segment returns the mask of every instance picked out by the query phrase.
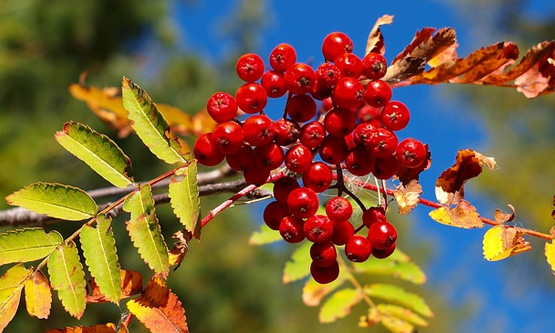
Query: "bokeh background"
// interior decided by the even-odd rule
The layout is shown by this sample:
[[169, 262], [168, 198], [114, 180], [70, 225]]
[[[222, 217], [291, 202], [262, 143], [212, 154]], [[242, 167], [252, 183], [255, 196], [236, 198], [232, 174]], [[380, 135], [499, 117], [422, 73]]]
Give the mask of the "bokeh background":
[[[244, 52], [257, 52], [265, 59], [274, 46], [284, 41], [296, 47], [299, 61], [321, 63], [321, 41], [331, 31], [344, 31], [354, 40], [356, 54], [363, 55], [366, 38], [375, 20], [383, 14], [395, 14], [394, 24], [382, 28], [386, 41], [386, 57], [389, 61], [410, 42], [415, 32], [424, 27], [454, 27], [458, 34], [459, 56], [501, 40], [515, 41], [522, 51], [538, 42], [555, 38], [555, 3], [547, 0], [391, 1], [294, 1], [246, 0], [223, 1], [183, 0], [83, 0], [79, 1], [1, 0], [0, 9], [0, 197], [35, 181], [61, 182], [91, 189], [109, 185], [57, 145], [52, 135], [68, 120], [77, 120], [113, 137], [117, 135], [89, 111], [85, 104], [72, 98], [66, 88], [87, 70], [87, 85], [118, 86], [124, 74], [146, 89], [156, 102], [174, 105], [193, 114], [202, 108], [210, 94], [217, 90], [234, 91], [239, 84], [232, 71], [236, 58]], [[458, 149], [471, 148], [497, 159], [500, 170], [484, 173], [466, 186], [467, 197], [484, 216], [492, 216], [494, 210], [512, 203], [517, 209], [516, 224], [547, 232], [555, 222], [550, 216], [555, 185], [555, 95], [529, 100], [512, 89], [470, 86], [443, 85], [396, 88], [393, 96], [410, 107], [413, 119], [401, 137], [417, 137], [431, 146], [433, 166], [421, 176], [425, 197], [433, 199], [433, 186], [438, 175], [452, 164]], [[428, 283], [414, 290], [426, 297], [436, 315], [422, 332], [552, 332], [552, 317], [555, 306], [555, 279], [543, 257], [543, 243], [531, 239], [533, 251], [493, 264], [483, 260], [481, 240], [485, 230], [463, 230], [436, 224], [427, 215], [429, 210], [421, 206], [408, 218], [393, 217], [401, 231], [399, 246], [427, 271]], [[182, 299], [192, 332], [299, 332], [309, 330], [320, 332], [363, 332], [355, 325], [365, 306], [356, 307], [348, 318], [329, 325], [317, 324], [317, 309], [302, 305], [300, 283], [281, 285], [282, 268], [293, 248], [288, 246], [251, 247], [246, 243], [250, 234], [261, 223], [263, 203], [228, 210], [205, 229], [201, 243], [194, 243], [182, 267], [168, 277], [171, 289]], [[39, 332], [50, 328], [119, 320], [121, 312], [114, 304], [89, 305], [81, 322], [67, 316], [55, 299], [53, 313], [48, 322], [28, 318], [23, 306], [5, 332]], [[155, 160], [135, 136], [115, 140], [132, 159], [135, 179], [149, 179], [169, 168]], [[114, 223], [119, 253], [124, 268], [147, 272], [120, 223]], [[178, 227], [167, 206], [157, 208], [167, 236]], [[226, 196], [203, 200], [205, 212]], [[130, 330], [137, 333], [146, 330], [136, 322]], [[55, 226], [69, 233], [76, 225]], [[378, 327], [369, 330], [378, 333], [384, 328]], [[0, 201], [0, 209], [9, 208]]]

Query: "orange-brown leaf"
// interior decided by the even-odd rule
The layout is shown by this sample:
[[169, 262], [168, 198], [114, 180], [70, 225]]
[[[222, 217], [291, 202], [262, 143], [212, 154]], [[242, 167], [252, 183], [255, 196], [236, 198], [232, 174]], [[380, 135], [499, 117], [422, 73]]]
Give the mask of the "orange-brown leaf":
[[441, 187], [446, 192], [453, 193], [460, 191], [466, 181], [479, 175], [482, 171], [482, 167], [485, 165], [491, 170], [496, 167], [495, 161], [492, 157], [487, 157], [470, 149], [459, 150], [457, 155], [455, 164], [450, 168], [444, 171], [440, 176], [436, 182], [436, 187]]
[[116, 333], [116, 325], [112, 323], [107, 323], [99, 325], [91, 326], [82, 326], [68, 327], [61, 329], [52, 329], [47, 331], [46, 333]]
[[461, 200], [455, 208], [441, 207], [430, 212], [429, 214], [431, 218], [440, 223], [451, 226], [468, 229], [471, 228], [480, 228], [484, 226], [478, 214], [475, 207], [465, 200]]
[[[141, 274], [135, 271], [129, 270], [121, 270], [121, 286], [122, 292], [121, 299], [136, 295], [141, 293], [143, 289], [142, 283], [143, 283]], [[89, 282], [91, 287], [91, 291], [90, 295], [87, 295], [86, 298], [87, 303], [110, 302], [101, 292], [93, 277]]]
[[25, 281], [25, 295], [26, 307], [29, 315], [35, 317], [42, 319], [47, 319], [50, 313], [52, 298], [52, 291], [48, 280], [41, 271], [36, 271], [32, 276]]
[[143, 294], [139, 297], [128, 302], [127, 306], [130, 312], [138, 318], [140, 322], [144, 324], [148, 329], [155, 333], [158, 332], [164, 333], [171, 332], [188, 332], [185, 311], [176, 295], [167, 287], [163, 279], [156, 275], [148, 282]]
[[15, 292], [12, 297], [7, 300], [2, 308], [2, 311], [0, 311], [0, 332], [2, 332], [11, 321], [16, 314], [20, 299], [21, 295], [21, 288], [18, 288]]
[[212, 117], [208, 113], [206, 109], [203, 109], [195, 114], [192, 119], [192, 132], [195, 136], [199, 136], [205, 133], [210, 132], [216, 127], [218, 123], [214, 121]]
[[172, 238], [178, 240], [174, 244], [172, 248], [169, 252], [169, 262], [171, 266], [179, 266], [183, 260], [188, 251], [188, 243], [192, 236], [189, 232], [178, 231], [173, 234]]
[[402, 215], [409, 214], [418, 204], [420, 196], [422, 192], [422, 187], [417, 180], [411, 180], [406, 186], [400, 185], [398, 186], [397, 190], [393, 191], [393, 194], [398, 205], [399, 213]]
[[504, 223], [509, 222], [514, 220], [516, 212], [514, 206], [508, 203], [508, 207], [512, 210], [512, 213], [507, 213], [503, 212], [499, 209], [496, 209], [494, 213], [494, 218], [497, 222], [502, 223]]
[[368, 36], [367, 41], [365, 53], [366, 54], [373, 52], [384, 54], [385, 50], [385, 45], [383, 36], [380, 30], [380, 25], [391, 24], [393, 21], [394, 15], [383, 15], [376, 21], [373, 27]]

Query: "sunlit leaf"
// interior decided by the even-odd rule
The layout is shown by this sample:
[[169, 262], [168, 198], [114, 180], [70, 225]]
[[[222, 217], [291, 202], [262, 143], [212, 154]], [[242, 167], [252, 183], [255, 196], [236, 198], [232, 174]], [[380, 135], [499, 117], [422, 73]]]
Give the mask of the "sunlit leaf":
[[387, 284], [372, 284], [364, 286], [364, 290], [369, 296], [383, 299], [390, 302], [403, 306], [420, 314], [427, 317], [432, 317], [433, 315], [432, 311], [426, 303], [423, 298], [413, 293], [408, 292], [398, 286]]
[[131, 313], [153, 333], [182, 332], [188, 332], [185, 311], [176, 295], [167, 287], [162, 278], [155, 276], [148, 282], [144, 292], [140, 297], [131, 300], [127, 303], [127, 307]]
[[380, 321], [383, 326], [387, 328], [390, 332], [395, 333], [414, 333], [415, 329], [413, 325], [407, 322], [396, 317], [390, 316], [383, 316]]
[[102, 324], [93, 326], [82, 326], [68, 327], [61, 329], [52, 329], [45, 332], [47, 333], [115, 333], [117, 328], [115, 324], [111, 323]]
[[547, 261], [550, 266], [552, 271], [555, 275], [555, 243], [553, 240], [551, 243], [547, 242], [545, 244], [545, 254]]
[[134, 183], [127, 173], [126, 169], [130, 166], [130, 160], [116, 144], [108, 137], [95, 131], [88, 126], [75, 122], [66, 122], [62, 131], [58, 131], [55, 136], [57, 141], [68, 151], [83, 161], [101, 176], [114, 185], [123, 188]]
[[354, 272], [373, 274], [387, 275], [417, 284], [422, 284], [426, 282], [426, 275], [417, 265], [411, 262], [403, 262], [395, 260], [393, 258], [389, 257], [385, 259], [375, 260], [370, 259], [364, 262], [358, 263], [353, 266]]
[[176, 241], [171, 249], [168, 254], [169, 256], [169, 260], [170, 266], [179, 266], [185, 257], [187, 253], [189, 248], [188, 243], [192, 237], [189, 232], [184, 232], [180, 230], [180, 231], [175, 232], [172, 236]]
[[209, 114], [205, 108], [195, 114], [192, 119], [192, 131], [195, 136], [199, 136], [205, 133], [212, 132], [213, 130], [218, 124]]
[[516, 254], [530, 250], [531, 248], [530, 244], [521, 237], [525, 234], [512, 227], [503, 225], [498, 225], [491, 228], [485, 233], [483, 241], [483, 253], [485, 258], [489, 261], [494, 261], [501, 260]]
[[451, 226], [468, 229], [471, 228], [479, 228], [483, 227], [483, 223], [478, 214], [475, 207], [465, 200], [461, 200], [455, 208], [443, 207], [438, 208], [430, 212], [429, 215], [432, 219], [440, 223]]
[[48, 262], [48, 271], [52, 288], [58, 292], [58, 296], [67, 312], [78, 319], [82, 316], [86, 305], [85, 294], [85, 283], [83, 267], [80, 261], [79, 255], [75, 245], [72, 241], [70, 244], [58, 247], [50, 256]]
[[352, 307], [357, 304], [362, 300], [363, 296], [361, 292], [356, 289], [348, 288], [337, 291], [326, 300], [320, 310], [319, 315], [319, 321], [322, 323], [330, 323], [335, 321], [340, 318], [347, 316], [350, 312]]
[[80, 235], [81, 246], [89, 271], [94, 278], [102, 293], [109, 300], [117, 304], [121, 297], [121, 281], [120, 270], [114, 236], [111, 227], [111, 218], [107, 218], [101, 215], [97, 217], [97, 227], [92, 227], [88, 225], [84, 225]]
[[[121, 299], [136, 295], [141, 293], [143, 289], [142, 281], [142, 275], [136, 271], [128, 270], [120, 270], [121, 294]], [[93, 303], [106, 302], [110, 301], [106, 297], [101, 291], [94, 278], [90, 278], [92, 279], [88, 282], [91, 288], [91, 293], [86, 298], [87, 303]]]
[[385, 316], [394, 317], [413, 324], [416, 325], [425, 327], [429, 325], [427, 321], [423, 318], [417, 314], [410, 310], [396, 305], [390, 304], [378, 304], [377, 306], [378, 310], [381, 314]]
[[283, 239], [281, 235], [278, 231], [270, 229], [266, 224], [262, 224], [259, 231], [254, 231], [251, 235], [249, 239], [249, 245], [261, 245], [274, 243], [279, 241]]
[[155, 214], [154, 202], [152, 196], [151, 190], [149, 185], [145, 184], [138, 191], [127, 198], [124, 203], [123, 209], [131, 214], [131, 218], [127, 223], [127, 229], [134, 245], [137, 248], [140, 255], [147, 265], [157, 273], [164, 275], [168, 275], [169, 269], [168, 249], [164, 240], [158, 220]]
[[408, 214], [417, 206], [419, 201], [420, 195], [423, 192], [422, 187], [417, 180], [411, 180], [406, 186], [400, 185], [398, 187], [393, 193], [395, 199], [398, 205], [399, 214], [403, 215]]
[[199, 190], [197, 182], [197, 161], [192, 159], [188, 165], [178, 169], [171, 178], [169, 186], [169, 191], [170, 203], [174, 213], [179, 219], [184, 228], [198, 239], [200, 237], [201, 225], [199, 220], [200, 216], [200, 205]]
[[482, 171], [482, 167], [486, 166], [491, 170], [497, 167], [494, 158], [485, 156], [470, 149], [458, 151], [455, 164], [451, 167], [443, 172], [437, 180], [436, 183], [436, 187], [441, 187], [446, 192], [453, 193], [460, 191], [466, 181], [479, 175]]
[[18, 308], [22, 289], [23, 289], [25, 279], [29, 276], [32, 272], [21, 265], [17, 265], [10, 268], [5, 274], [0, 277], [0, 331], [1, 333], [13, 318]]
[[393, 23], [394, 15], [384, 15], [378, 18], [368, 36], [366, 46], [365, 55], [366, 55], [372, 52], [384, 54], [385, 50], [385, 45], [383, 36], [380, 29], [380, 26]]
[[303, 242], [293, 253], [290, 260], [286, 262], [283, 274], [283, 283], [288, 283], [296, 281], [301, 279], [309, 275], [310, 273], [309, 267], [312, 260], [310, 256], [309, 251], [311, 244], [310, 242]]
[[7, 204], [19, 206], [38, 213], [65, 220], [81, 220], [93, 217], [97, 212], [97, 205], [93, 199], [84, 191], [78, 188], [66, 185], [51, 183], [35, 183], [27, 186], [20, 190], [13, 193], [6, 198]]
[[25, 281], [25, 298], [27, 311], [30, 316], [36, 317], [42, 319], [47, 319], [50, 313], [52, 298], [52, 292], [48, 280], [41, 271], [37, 271]]
[[305, 305], [310, 306], [315, 306], [319, 305], [321, 301], [324, 297], [330, 293], [343, 285], [346, 280], [345, 276], [340, 274], [338, 278], [330, 283], [325, 284], [321, 284], [317, 282], [312, 278], [308, 279], [303, 288], [302, 298]]
[[41, 259], [47, 256], [59, 245], [63, 243], [63, 238], [58, 232], [54, 231], [47, 233], [41, 228], [29, 228], [12, 230], [0, 234], [0, 265], [16, 262], [26, 262]]
[[149, 95], [135, 83], [124, 77], [122, 85], [123, 99], [124, 108], [128, 111], [128, 118], [133, 121], [132, 126], [141, 140], [151, 151], [155, 155], [162, 160], [170, 164], [179, 163], [185, 163], [186, 159], [179, 141], [172, 132], [167, 121], [152, 101]]

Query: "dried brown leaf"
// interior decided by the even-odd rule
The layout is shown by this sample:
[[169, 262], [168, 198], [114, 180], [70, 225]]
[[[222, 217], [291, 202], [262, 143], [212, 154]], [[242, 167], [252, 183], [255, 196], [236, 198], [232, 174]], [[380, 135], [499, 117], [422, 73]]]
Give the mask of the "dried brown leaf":
[[480, 228], [484, 226], [478, 214], [475, 207], [465, 200], [461, 200], [455, 208], [441, 207], [429, 213], [430, 217], [436, 221], [443, 224], [456, 227], [468, 229], [471, 228]]
[[422, 187], [417, 180], [411, 180], [406, 187], [401, 184], [396, 188], [398, 189], [392, 192], [398, 205], [399, 214], [403, 215], [408, 214], [417, 206], [422, 192]]
[[394, 16], [392, 15], [383, 15], [376, 21], [373, 27], [368, 36], [366, 46], [365, 55], [372, 52], [383, 54], [385, 53], [385, 45], [383, 36], [379, 27], [386, 24], [392, 24]]
[[436, 183], [436, 187], [441, 187], [445, 192], [454, 193], [461, 190], [464, 184], [467, 180], [477, 176], [482, 172], [482, 167], [485, 165], [491, 170], [497, 167], [494, 158], [485, 156], [470, 149], [465, 150], [459, 150], [457, 155], [455, 164], [441, 174]]
[[508, 207], [512, 210], [512, 213], [507, 213], [503, 212], [499, 209], [496, 209], [494, 213], [494, 218], [497, 222], [502, 223], [513, 221], [515, 217], [515, 209], [513, 205], [509, 204], [508, 203]]

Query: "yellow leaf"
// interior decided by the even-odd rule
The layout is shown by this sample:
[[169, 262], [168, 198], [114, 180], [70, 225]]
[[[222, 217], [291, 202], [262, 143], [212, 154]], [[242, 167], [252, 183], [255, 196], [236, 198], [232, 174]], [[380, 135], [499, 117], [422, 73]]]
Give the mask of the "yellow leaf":
[[36, 317], [42, 319], [48, 318], [50, 311], [52, 299], [52, 291], [47, 278], [46, 278], [41, 271], [36, 271], [30, 278], [25, 281], [25, 298], [27, 310], [30, 316]]
[[400, 185], [393, 193], [398, 205], [399, 214], [403, 215], [408, 214], [416, 207], [419, 201], [419, 197], [422, 192], [422, 187], [416, 179], [412, 179], [406, 186]]
[[483, 243], [483, 253], [485, 258], [489, 261], [494, 261], [501, 260], [516, 254], [530, 250], [531, 248], [530, 244], [521, 237], [525, 234], [512, 227], [503, 225], [497, 225], [488, 230], [484, 236]]
[[546, 243], [545, 246], [545, 255], [547, 259], [547, 261], [551, 267], [551, 268], [555, 275], [555, 244], [553, 241], [550, 243]]
[[457, 206], [453, 209], [446, 207], [441, 207], [429, 213], [430, 217], [436, 221], [443, 224], [456, 227], [469, 229], [470, 228], [479, 228], [483, 227], [483, 223], [480, 218], [477, 212], [475, 207], [471, 205], [468, 201], [461, 200]]

